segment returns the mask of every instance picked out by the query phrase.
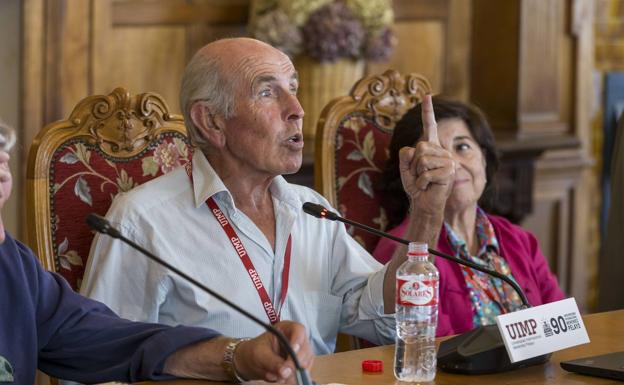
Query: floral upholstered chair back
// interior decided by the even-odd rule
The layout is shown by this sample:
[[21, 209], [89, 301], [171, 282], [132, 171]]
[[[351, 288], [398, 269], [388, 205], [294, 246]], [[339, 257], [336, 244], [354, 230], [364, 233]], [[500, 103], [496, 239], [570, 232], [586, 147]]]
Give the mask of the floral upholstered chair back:
[[30, 150], [27, 177], [28, 227], [30, 244], [36, 251], [45, 268], [59, 273], [64, 276], [75, 290], [79, 289], [94, 234], [86, 224], [85, 219], [90, 212], [105, 215], [115, 196], [186, 163], [191, 155], [182, 116], [171, 115], [167, 105], [159, 95], [152, 93], [133, 95], [123, 88], [118, 88], [108, 95], [88, 96], [77, 105], [67, 120], [59, 121], [46, 126], [36, 137]]
[[[382, 74], [366, 77], [356, 83], [348, 96], [338, 97], [328, 104], [321, 113], [316, 134], [315, 165], [315, 186], [344, 217], [386, 231], [387, 221], [385, 210], [380, 206], [381, 199], [376, 189], [388, 156], [388, 150], [393, 129], [404, 113], [421, 101], [424, 95], [430, 91], [430, 84], [423, 76], [416, 74], [402, 75], [392, 69]], [[378, 237], [358, 229], [348, 228], [351, 235], [367, 249], [372, 252], [378, 241]]]

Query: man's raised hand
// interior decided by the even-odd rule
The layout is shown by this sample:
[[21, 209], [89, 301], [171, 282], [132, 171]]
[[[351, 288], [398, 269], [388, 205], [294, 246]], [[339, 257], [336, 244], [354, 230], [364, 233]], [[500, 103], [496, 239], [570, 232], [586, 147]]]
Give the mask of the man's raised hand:
[[432, 98], [431, 94], [426, 94], [424, 98], [421, 106], [422, 112], [422, 120], [424, 132], [424, 138], [426, 141], [439, 146], [440, 144], [438, 136], [437, 122], [436, 121], [433, 107]]
[[412, 209], [422, 214], [442, 215], [446, 201], [452, 189], [456, 168], [456, 163], [451, 154], [440, 145], [437, 126], [431, 96], [426, 94], [421, 105], [423, 129], [423, 138], [413, 147], [404, 147], [399, 151], [400, 169], [401, 177], [404, 189], [409, 198]]

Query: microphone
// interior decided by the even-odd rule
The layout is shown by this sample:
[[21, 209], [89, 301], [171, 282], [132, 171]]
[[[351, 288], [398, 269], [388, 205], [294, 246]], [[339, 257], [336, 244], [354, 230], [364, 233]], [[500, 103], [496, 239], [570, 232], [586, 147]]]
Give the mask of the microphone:
[[[466, 374], [482, 374], [502, 372], [528, 366], [544, 363], [549, 360], [550, 354], [543, 355], [514, 363], [510, 361], [501, 336], [496, 325], [488, 325], [479, 327], [463, 334], [442, 341], [438, 350], [437, 360], [439, 368], [448, 372]], [[403, 244], [407, 245], [411, 242], [366, 225], [342, 217], [321, 205], [310, 202], [305, 202], [302, 207], [304, 212], [318, 218], [342, 222]], [[482, 266], [470, 261], [461, 259], [429, 248], [429, 253], [482, 272], [500, 279], [509, 284], [518, 294], [525, 308], [531, 307], [523, 291], [515, 281], [497, 271]]]
[[299, 385], [315, 385], [306, 372], [301, 366], [296, 355], [284, 335], [278, 330], [271, 325], [261, 320], [255, 316], [196, 280], [134, 242], [121, 234], [121, 232], [114, 228], [107, 219], [94, 213], [92, 213], [87, 216], [86, 222], [91, 228], [100, 233], [105, 234], [120, 240], [140, 252], [153, 261], [167, 268], [204, 291], [259, 325], [276, 337], [282, 347], [292, 359], [295, 366], [295, 371], [296, 383]]

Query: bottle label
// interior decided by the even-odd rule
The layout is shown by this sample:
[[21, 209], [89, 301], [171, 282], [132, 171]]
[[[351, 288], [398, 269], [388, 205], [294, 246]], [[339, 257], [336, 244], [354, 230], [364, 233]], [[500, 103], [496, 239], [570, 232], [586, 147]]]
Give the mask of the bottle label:
[[397, 277], [397, 304], [405, 306], [429, 306], [437, 304], [436, 288], [438, 284], [438, 279], [423, 280], [419, 279], [405, 280]]

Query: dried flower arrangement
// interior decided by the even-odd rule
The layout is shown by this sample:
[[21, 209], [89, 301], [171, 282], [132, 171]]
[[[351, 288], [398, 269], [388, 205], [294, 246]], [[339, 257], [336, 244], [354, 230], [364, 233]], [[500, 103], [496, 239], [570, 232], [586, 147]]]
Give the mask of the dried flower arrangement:
[[303, 54], [321, 62], [332, 62], [341, 58], [364, 59], [379, 61], [387, 60], [393, 52], [395, 40], [391, 27], [394, 18], [391, 0], [254, 0], [252, 3], [249, 29], [252, 36], [268, 43], [280, 49], [292, 57]]

